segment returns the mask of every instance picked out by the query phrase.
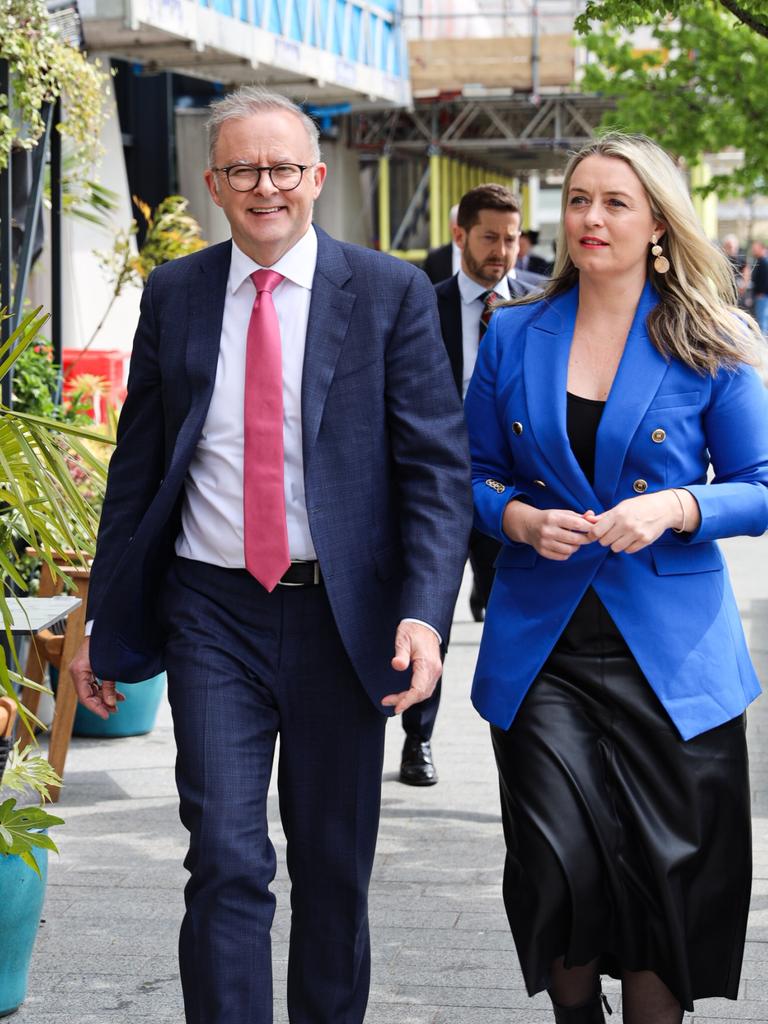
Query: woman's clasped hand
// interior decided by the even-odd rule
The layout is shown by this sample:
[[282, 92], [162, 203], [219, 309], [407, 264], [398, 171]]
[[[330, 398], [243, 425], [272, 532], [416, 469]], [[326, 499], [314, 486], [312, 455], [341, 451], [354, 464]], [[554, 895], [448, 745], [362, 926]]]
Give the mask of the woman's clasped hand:
[[[632, 554], [652, 544], [668, 529], [680, 531], [686, 520], [691, 530], [698, 522], [696, 501], [687, 491], [680, 497], [680, 492], [668, 489], [630, 498], [599, 514], [590, 509], [580, 513], [564, 509], [539, 509], [520, 501], [510, 501], [504, 512], [503, 529], [510, 539], [531, 545], [542, 557], [564, 562], [582, 546], [596, 542], [614, 552]], [[687, 500], [695, 507], [689, 511], [682, 503]]]

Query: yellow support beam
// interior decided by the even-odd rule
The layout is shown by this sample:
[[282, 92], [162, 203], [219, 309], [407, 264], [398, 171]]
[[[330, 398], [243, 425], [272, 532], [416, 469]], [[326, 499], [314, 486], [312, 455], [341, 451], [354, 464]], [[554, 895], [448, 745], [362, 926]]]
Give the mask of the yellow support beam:
[[[692, 199], [694, 207], [706, 234], [711, 240], [716, 240], [718, 236], [718, 200], [716, 194], [711, 193], [705, 197], [698, 194], [693, 194]], [[692, 190], [709, 184], [712, 176], [711, 167], [703, 162], [691, 167], [690, 180]]]
[[383, 252], [389, 252], [391, 245], [391, 213], [390, 190], [390, 159], [388, 155], [381, 155], [379, 162], [378, 205], [379, 231], [379, 249]]
[[441, 219], [440, 223], [441, 231], [441, 244], [447, 243], [450, 239], [449, 217], [450, 201], [450, 159], [444, 156], [440, 158], [441, 162]]
[[441, 244], [442, 233], [441, 216], [441, 166], [439, 153], [431, 153], [429, 159], [429, 244], [430, 248], [438, 248]]
[[450, 188], [450, 194], [449, 205], [452, 206], [459, 203], [462, 194], [460, 180], [461, 170], [461, 166], [458, 160], [452, 158], [451, 163]]
[[426, 258], [428, 251], [427, 249], [412, 249], [410, 250], [390, 250], [390, 254], [406, 261], [414, 263], [422, 263]]
[[527, 182], [524, 182], [521, 189], [521, 197], [522, 213], [521, 224], [522, 230], [528, 230], [531, 220], [531, 203], [530, 188]]

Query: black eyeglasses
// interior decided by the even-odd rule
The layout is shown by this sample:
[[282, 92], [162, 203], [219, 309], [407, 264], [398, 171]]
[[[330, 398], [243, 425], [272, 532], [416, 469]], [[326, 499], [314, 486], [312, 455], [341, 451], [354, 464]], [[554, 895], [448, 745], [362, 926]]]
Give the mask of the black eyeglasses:
[[229, 185], [233, 190], [240, 192], [250, 191], [258, 187], [263, 172], [267, 173], [274, 187], [281, 191], [290, 191], [296, 189], [301, 182], [304, 172], [316, 164], [306, 165], [290, 163], [281, 163], [276, 165], [260, 167], [246, 164], [238, 164], [227, 166], [210, 168], [215, 172], [221, 172], [225, 174]]

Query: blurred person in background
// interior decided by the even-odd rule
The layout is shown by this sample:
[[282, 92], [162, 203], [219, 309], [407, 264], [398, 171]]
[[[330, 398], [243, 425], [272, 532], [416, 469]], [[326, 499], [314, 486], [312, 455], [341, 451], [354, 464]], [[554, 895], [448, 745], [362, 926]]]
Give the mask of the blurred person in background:
[[[521, 212], [518, 197], [504, 186], [493, 183], [478, 186], [467, 192], [458, 205], [455, 238], [462, 259], [457, 273], [435, 286], [443, 341], [449, 358], [458, 395], [463, 399], [477, 358], [478, 351], [496, 303], [529, 294], [533, 287], [518, 280], [514, 265], [518, 247]], [[438, 777], [432, 750], [431, 741], [439, 706], [441, 682], [430, 697], [403, 712], [402, 721], [406, 735], [401, 758], [400, 781], [408, 785], [425, 786], [437, 783]], [[482, 622], [493, 578], [493, 563], [499, 549], [498, 542], [473, 529], [470, 539], [469, 556], [473, 574], [470, 608], [474, 619]]]
[[752, 312], [764, 337], [768, 339], [768, 250], [763, 240], [755, 240], [752, 245], [752, 255], [754, 259], [750, 275], [750, 282], [752, 297]]
[[424, 263], [423, 268], [432, 283], [436, 284], [450, 277], [458, 271], [461, 261], [461, 252], [456, 242], [456, 228], [458, 208], [458, 204], [454, 204], [449, 211], [449, 225], [452, 238], [451, 242], [431, 250], [428, 254]]

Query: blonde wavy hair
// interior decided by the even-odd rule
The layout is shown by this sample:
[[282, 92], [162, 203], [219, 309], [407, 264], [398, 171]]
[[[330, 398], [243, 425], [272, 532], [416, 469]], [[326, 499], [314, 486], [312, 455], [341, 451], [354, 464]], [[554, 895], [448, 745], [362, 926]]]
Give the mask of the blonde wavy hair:
[[739, 363], [760, 364], [759, 348], [763, 341], [756, 324], [736, 305], [737, 291], [730, 263], [720, 249], [707, 238], [698, 219], [682, 175], [663, 149], [644, 135], [610, 132], [589, 143], [573, 155], [566, 168], [563, 184], [561, 218], [557, 241], [557, 252], [552, 278], [543, 291], [519, 300], [525, 302], [555, 297], [578, 283], [579, 273], [567, 250], [564, 221], [571, 178], [578, 165], [590, 155], [621, 159], [633, 170], [644, 189], [654, 218], [667, 226], [660, 242], [671, 266], [666, 275], [655, 271], [649, 240], [647, 273], [661, 300], [647, 317], [646, 327], [652, 342], [665, 358], [673, 357], [703, 373], [715, 374], [722, 366], [732, 367]]

